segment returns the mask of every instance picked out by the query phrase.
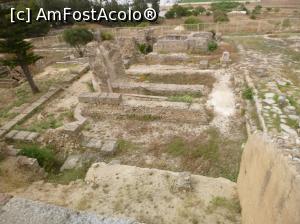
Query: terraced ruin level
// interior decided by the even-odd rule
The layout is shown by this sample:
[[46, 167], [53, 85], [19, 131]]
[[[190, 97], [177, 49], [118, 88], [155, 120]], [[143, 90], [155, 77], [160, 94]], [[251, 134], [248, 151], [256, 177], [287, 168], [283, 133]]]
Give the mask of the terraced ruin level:
[[[22, 102], [15, 96], [2, 94], [13, 103], [4, 105], [1, 100], [0, 111], [1, 135], [0, 175], [0, 223], [60, 223], [137, 223], [158, 224], [277, 223], [295, 224], [300, 222], [299, 163], [300, 140], [299, 135], [300, 108], [299, 73], [299, 48], [300, 38], [298, 34], [245, 36], [218, 36], [217, 41], [211, 32], [182, 32], [159, 37], [145, 28], [136, 39], [116, 36], [112, 41], [93, 41], [87, 45], [87, 57], [79, 59], [62, 58], [34, 77], [40, 84], [47, 82], [51, 88], [43, 88], [41, 95], [33, 96], [27, 93], [28, 86], [25, 82], [14, 88], [23, 94], [26, 101]], [[151, 39], [154, 51], [145, 55], [138, 51], [137, 43], [146, 43]], [[216, 41], [219, 47], [216, 51], [208, 52], [207, 45], [210, 41]]]

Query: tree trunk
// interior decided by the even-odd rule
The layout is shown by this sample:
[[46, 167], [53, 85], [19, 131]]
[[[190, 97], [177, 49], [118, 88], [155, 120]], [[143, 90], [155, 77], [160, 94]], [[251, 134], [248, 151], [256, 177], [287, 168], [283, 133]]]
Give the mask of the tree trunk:
[[21, 65], [21, 67], [29, 84], [33, 93], [35, 94], [40, 92], [39, 88], [36, 85], [29, 70], [29, 69], [28, 65]]

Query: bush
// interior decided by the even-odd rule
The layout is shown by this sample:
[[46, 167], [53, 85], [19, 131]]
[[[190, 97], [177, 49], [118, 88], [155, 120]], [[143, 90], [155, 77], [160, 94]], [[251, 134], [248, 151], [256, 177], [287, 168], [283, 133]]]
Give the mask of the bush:
[[211, 52], [215, 51], [218, 47], [218, 46], [217, 42], [213, 41], [210, 41], [208, 44], [208, 51]]
[[190, 8], [180, 6], [180, 5], [175, 4], [175, 6], [174, 4], [170, 10], [166, 12], [165, 17], [169, 19], [172, 18], [179, 18], [192, 15], [192, 11], [194, 10], [190, 10]]
[[272, 11], [272, 8], [271, 7], [267, 7], [266, 10], [268, 11]]
[[92, 33], [88, 30], [84, 28], [72, 28], [64, 31], [63, 36], [64, 41], [74, 48], [78, 52], [80, 57], [83, 57], [84, 53], [84, 47], [87, 43], [91, 42], [94, 38]]
[[58, 171], [61, 164], [55, 157], [53, 151], [47, 148], [41, 148], [37, 145], [24, 145], [22, 146], [21, 147], [21, 151], [17, 154], [19, 155], [28, 156], [26, 157], [38, 159], [37, 160], [38, 162], [41, 167], [42, 167], [48, 172]]
[[226, 13], [220, 10], [216, 10], [213, 12], [214, 22], [225, 22], [229, 21], [229, 19]]
[[254, 93], [253, 92], [252, 88], [247, 87], [243, 92], [242, 95], [244, 99], [249, 100], [253, 100]]
[[258, 5], [252, 10], [252, 14], [255, 14], [256, 15], [261, 13], [262, 6]]
[[211, 15], [211, 11], [206, 11], [206, 16], [210, 16]]
[[206, 11], [206, 9], [204, 7], [200, 6], [196, 7], [196, 8], [192, 10], [192, 13], [195, 17], [196, 16], [200, 15]]
[[226, 1], [228, 2], [223, 1], [223, 2], [212, 3], [211, 6], [211, 10], [213, 11], [217, 10], [227, 13], [225, 12], [229, 12], [236, 8], [240, 6], [240, 3], [236, 2], [232, 2]]
[[201, 20], [198, 18], [194, 16], [191, 16], [187, 18], [184, 22], [186, 24], [197, 24], [201, 23]]
[[251, 19], [255, 20], [256, 19], [256, 15], [252, 13], [250, 16], [250, 20]]
[[145, 43], [140, 43], [137, 45], [139, 50], [142, 54], [147, 54], [153, 51], [153, 47], [149, 44]]
[[108, 32], [101, 32], [101, 39], [102, 41], [106, 41], [107, 39], [107, 41], [115, 39], [114, 38], [114, 37], [112, 33]]

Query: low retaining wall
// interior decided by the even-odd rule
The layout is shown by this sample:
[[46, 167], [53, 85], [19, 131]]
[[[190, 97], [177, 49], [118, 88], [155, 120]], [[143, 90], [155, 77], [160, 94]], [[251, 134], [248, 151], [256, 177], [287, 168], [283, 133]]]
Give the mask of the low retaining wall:
[[243, 152], [237, 186], [239, 196], [242, 209], [242, 224], [299, 224], [300, 222], [300, 163], [300, 152], [295, 148], [293, 155], [291, 152], [280, 150], [270, 142], [269, 138], [259, 133], [250, 136]]

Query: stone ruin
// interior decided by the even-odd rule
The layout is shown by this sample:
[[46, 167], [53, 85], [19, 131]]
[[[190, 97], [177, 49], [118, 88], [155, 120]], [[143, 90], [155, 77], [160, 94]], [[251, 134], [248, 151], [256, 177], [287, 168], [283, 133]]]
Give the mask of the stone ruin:
[[93, 85], [94, 89], [98, 92], [113, 92], [112, 87], [112, 82], [120, 78], [124, 77], [125, 73], [125, 70], [121, 54], [119, 50], [114, 43], [106, 42], [99, 43], [97, 42], [93, 42], [88, 45], [89, 59], [90, 67], [93, 73]]
[[197, 53], [206, 52], [208, 48], [207, 48], [209, 41], [213, 40], [213, 34], [210, 32], [197, 32], [187, 35], [177, 35], [179, 34], [165, 36], [158, 39], [157, 43], [154, 44], [153, 48], [154, 52], [165, 53]]

